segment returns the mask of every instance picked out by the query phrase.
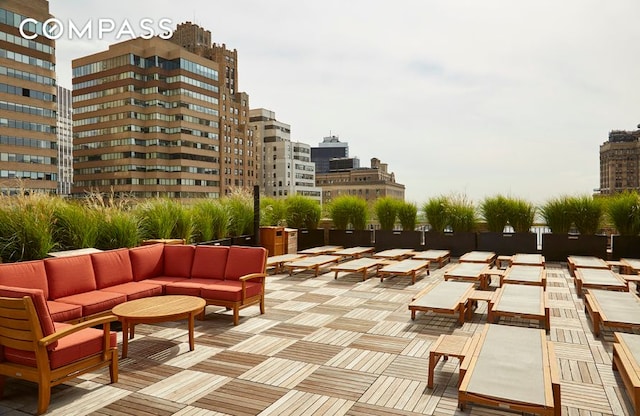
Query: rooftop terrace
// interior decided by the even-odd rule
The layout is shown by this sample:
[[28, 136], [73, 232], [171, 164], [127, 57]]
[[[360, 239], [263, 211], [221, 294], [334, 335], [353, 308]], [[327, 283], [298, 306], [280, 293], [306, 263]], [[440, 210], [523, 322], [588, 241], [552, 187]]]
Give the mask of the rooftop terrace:
[[[196, 321], [196, 348], [189, 352], [186, 322], [137, 326], [135, 339], [129, 344], [129, 357], [121, 360], [119, 382], [109, 386], [107, 369], [54, 388], [48, 414], [55, 415], [258, 415], [416, 415], [511, 415], [515, 413], [472, 405], [462, 412], [457, 409], [458, 359], [440, 361], [436, 367], [434, 390], [427, 389], [428, 358], [430, 347], [441, 334], [475, 334], [487, 321], [487, 302], [481, 302], [470, 321], [459, 327], [454, 316], [418, 313], [415, 321], [411, 320], [408, 305], [413, 295], [429, 284], [442, 278], [449, 265], [419, 276], [416, 284], [411, 286], [409, 278], [393, 277], [383, 280], [370, 278], [363, 282], [360, 274], [341, 275], [336, 281], [330, 271], [315, 278], [309, 271], [292, 275], [280, 274], [268, 277], [266, 314], [260, 316], [258, 306], [242, 310], [240, 324], [234, 328], [230, 317], [217, 314], [222, 310], [209, 306], [206, 321]], [[554, 342], [561, 378], [562, 415], [630, 415], [632, 408], [619, 375], [611, 369], [613, 333], [605, 329], [600, 340], [593, 337], [581, 298], [577, 296], [565, 263], [547, 263], [547, 291], [551, 309], [551, 330], [547, 338]], [[9, 379], [0, 406], [0, 414], [33, 414], [36, 409], [37, 387], [33, 384]], [[500, 323], [538, 327], [538, 321], [507, 319]]]

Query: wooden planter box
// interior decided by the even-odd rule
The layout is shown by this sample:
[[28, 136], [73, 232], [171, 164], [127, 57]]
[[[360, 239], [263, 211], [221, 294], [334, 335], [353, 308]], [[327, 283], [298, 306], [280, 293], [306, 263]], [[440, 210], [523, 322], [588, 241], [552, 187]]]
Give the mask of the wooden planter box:
[[537, 236], [533, 233], [509, 233], [487, 232], [480, 232], [477, 236], [477, 249], [481, 251], [489, 251], [494, 252], [499, 255], [505, 255], [509, 256], [519, 253], [537, 253]]
[[612, 235], [612, 260], [618, 260], [621, 258], [627, 258], [640, 259], [640, 236], [630, 236]]
[[606, 260], [607, 258], [607, 236], [603, 235], [587, 235], [565, 234], [542, 234], [542, 254], [547, 261], [567, 261], [567, 257], [572, 255], [589, 256], [594, 256]]
[[374, 245], [376, 251], [398, 248], [404, 248], [418, 250], [423, 250], [425, 245], [422, 245], [422, 232], [420, 231], [381, 230], [375, 230], [374, 235], [375, 242]]
[[466, 253], [477, 249], [477, 237], [475, 232], [463, 232], [441, 233], [429, 231], [425, 233], [425, 242], [424, 249], [437, 249], [450, 250], [452, 257], [459, 257]]
[[331, 229], [329, 232], [329, 240], [328, 245], [332, 245], [341, 246], [345, 248], [359, 246], [365, 246], [369, 247], [372, 246], [372, 242], [373, 232], [370, 230], [341, 230]]
[[327, 244], [325, 241], [325, 231], [322, 227], [318, 229], [298, 229], [298, 250], [302, 250], [314, 247], [322, 246]]

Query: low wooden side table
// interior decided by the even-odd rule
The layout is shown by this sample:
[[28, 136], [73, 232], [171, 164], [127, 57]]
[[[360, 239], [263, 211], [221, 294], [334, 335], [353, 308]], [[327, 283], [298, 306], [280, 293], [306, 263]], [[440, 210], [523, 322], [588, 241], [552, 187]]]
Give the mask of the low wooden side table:
[[630, 282], [634, 282], [636, 286], [636, 292], [639, 296], [640, 294], [640, 275], [636, 274], [620, 274], [620, 278], [621, 277], [626, 281], [628, 286], [629, 286], [629, 290], [631, 290], [631, 288], [629, 284]]
[[471, 319], [473, 311], [475, 304], [479, 301], [486, 301], [488, 305], [492, 300], [496, 292], [491, 291], [487, 291], [475, 289], [471, 293], [468, 298], [467, 305], [467, 319]]
[[467, 352], [472, 343], [473, 338], [464, 336], [442, 334], [434, 344], [431, 349], [429, 357], [428, 388], [433, 388], [434, 374], [435, 367], [440, 358], [444, 357], [445, 362], [451, 356], [457, 358], [461, 361], [464, 359]]
[[495, 263], [497, 268], [499, 269], [503, 269], [502, 265], [504, 264], [502, 263], [506, 263], [505, 269], [509, 266], [511, 262], [513, 257], [511, 256], [501, 255], [499, 256], [498, 256]]

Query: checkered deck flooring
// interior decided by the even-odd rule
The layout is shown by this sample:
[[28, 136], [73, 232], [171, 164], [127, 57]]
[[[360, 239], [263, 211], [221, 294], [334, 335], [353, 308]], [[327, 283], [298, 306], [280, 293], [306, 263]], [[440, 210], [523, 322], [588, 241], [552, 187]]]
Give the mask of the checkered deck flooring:
[[[420, 275], [415, 285], [410, 285], [410, 278], [394, 277], [381, 281], [373, 276], [363, 282], [360, 274], [341, 273], [336, 281], [329, 270], [315, 278], [311, 272], [270, 276], [267, 283], [266, 314], [260, 316], [258, 306], [242, 310], [240, 325], [233, 327], [229, 313], [214, 307], [208, 307], [206, 320], [196, 322], [196, 349], [189, 353], [186, 324], [182, 322], [139, 326], [129, 348], [129, 358], [120, 360], [119, 383], [108, 384], [108, 370], [86, 375], [53, 389], [49, 415], [370, 415], [514, 415], [503, 410], [471, 406], [463, 413], [457, 409], [458, 360], [441, 361], [436, 367], [434, 390], [426, 387], [430, 345], [442, 334], [474, 334], [486, 323], [486, 302], [481, 302], [470, 321], [459, 327], [452, 316], [419, 313], [413, 322], [407, 307], [413, 295], [430, 283], [441, 279], [449, 265]], [[605, 330], [602, 339], [595, 339], [565, 264], [553, 263], [547, 265], [552, 328], [548, 337], [554, 342], [561, 375], [562, 415], [630, 415], [632, 409], [619, 375], [611, 369], [613, 333]], [[8, 379], [0, 406], [0, 414], [34, 414], [36, 407], [37, 389], [34, 384]], [[503, 319], [502, 324], [538, 327], [538, 321]]]

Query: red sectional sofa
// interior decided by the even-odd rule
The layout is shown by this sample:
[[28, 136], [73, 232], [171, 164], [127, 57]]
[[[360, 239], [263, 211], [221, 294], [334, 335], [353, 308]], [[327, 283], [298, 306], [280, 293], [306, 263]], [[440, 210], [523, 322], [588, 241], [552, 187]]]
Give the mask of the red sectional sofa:
[[128, 300], [166, 294], [179, 294], [203, 297], [209, 305], [222, 306], [233, 310], [233, 321], [236, 326], [239, 320], [239, 310], [252, 305], [260, 305], [260, 312], [264, 314], [264, 300], [267, 252], [263, 247], [187, 245], [173, 245], [156, 244], [128, 249], [119, 249], [79, 256], [55, 258], [17, 263], [0, 264], [0, 285], [42, 290], [53, 321], [58, 322], [76, 322], [110, 312], [113, 306]]

